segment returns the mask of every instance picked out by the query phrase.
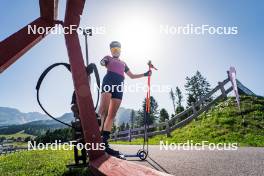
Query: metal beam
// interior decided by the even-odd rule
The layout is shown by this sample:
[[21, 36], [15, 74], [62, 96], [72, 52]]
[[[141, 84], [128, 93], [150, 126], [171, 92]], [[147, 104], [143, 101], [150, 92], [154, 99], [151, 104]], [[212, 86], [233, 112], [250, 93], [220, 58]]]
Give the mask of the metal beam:
[[39, 18], [34, 21], [21, 29], [4, 40], [0, 43], [0, 73], [2, 72], [12, 64], [26, 52], [30, 49], [36, 44], [43, 38], [45, 37], [45, 35], [36, 33], [37, 34], [29, 34], [28, 31], [28, 25], [35, 26], [37, 27], [35, 28], [44, 27], [49, 27], [52, 25], [47, 23], [41, 18]]
[[172, 175], [155, 170], [142, 165], [137, 164], [130, 161], [121, 160], [111, 156], [107, 156], [105, 155], [92, 161], [88, 161], [90, 162], [91, 169], [93, 173], [97, 175], [118, 176], [172, 176]]
[[[86, 143], [101, 143], [102, 141], [100, 136], [99, 127], [97, 121], [88, 80], [88, 76], [86, 72], [80, 44], [77, 32], [73, 30], [70, 34], [65, 34], [65, 40], [69, 58], [76, 95], [78, 104], [81, 123], [82, 129], [83, 129], [84, 137]], [[147, 175], [152, 176], [169, 175], [164, 173], [157, 171], [147, 167], [130, 162], [118, 159], [108, 155], [102, 150], [87, 150], [89, 158], [89, 165], [93, 173], [97, 175], [118, 176], [132, 176], [130, 175], [138, 176]], [[66, 10], [64, 24], [65, 29], [73, 25], [78, 28], [80, 21], [80, 16], [82, 13], [85, 1], [83, 0], [67, 0]]]
[[[88, 81], [88, 76], [86, 72], [80, 44], [77, 31], [71, 31], [65, 30], [65, 40], [71, 68], [74, 85], [75, 90], [77, 99], [77, 103], [79, 108], [80, 118], [86, 144], [87, 143], [91, 143], [98, 144], [102, 142], [98, 123], [96, 119], [96, 115], [95, 113], [94, 106]], [[66, 29], [72, 26], [78, 27], [80, 22], [80, 16], [82, 13], [85, 1], [83, 0], [67, 0], [66, 10], [64, 24], [64, 28]], [[89, 160], [93, 160], [105, 154], [103, 150], [88, 150]]]
[[37, 19], [10, 36], [1, 42], [0, 43], [0, 73], [4, 71], [6, 69], [25, 53], [46, 36], [46, 32], [45, 34], [37, 34], [39, 33], [33, 34], [28, 32], [28, 27], [29, 25], [34, 26], [36, 26], [36, 28], [43, 27], [43, 28], [52, 27], [55, 25], [55, 21], [57, 18], [57, 16], [58, 0], [41, 0], [39, 1], [40, 7], [40, 11], [41, 17], [37, 18]]
[[[72, 75], [79, 109], [81, 122], [84, 134], [85, 143], [98, 144], [102, 142], [97, 121], [88, 80], [88, 76], [86, 72], [77, 31], [73, 31], [69, 34], [65, 34], [65, 41], [71, 66]], [[121, 160], [108, 155], [102, 150], [95, 150], [88, 150], [90, 167], [96, 175], [122, 176], [125, 175], [129, 176], [132, 175], [136, 176], [147, 175], [151, 176], [164, 175], [168, 175], [146, 167], [130, 162]], [[8, 67], [43, 38], [45, 37], [45, 34], [28, 34], [27, 27], [26, 26], [0, 43], [0, 73]], [[39, 0], [41, 17], [29, 24], [32, 25], [36, 25], [36, 27], [53, 27], [57, 16], [57, 10], [58, 0]], [[85, 0], [68, 0], [67, 3], [65, 16], [64, 27], [71, 27], [71, 25], [79, 26], [80, 20], [80, 16], [82, 13], [84, 6]]]
[[40, 12], [40, 16], [46, 21], [52, 23], [57, 19], [58, 13], [58, 0], [39, 0]]

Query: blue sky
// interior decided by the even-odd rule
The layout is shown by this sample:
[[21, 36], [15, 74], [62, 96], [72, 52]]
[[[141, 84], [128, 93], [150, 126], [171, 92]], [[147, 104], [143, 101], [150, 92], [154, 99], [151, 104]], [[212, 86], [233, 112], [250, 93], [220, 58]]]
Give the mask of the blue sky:
[[[104, 26], [106, 33], [95, 35], [89, 38], [89, 47], [90, 61], [98, 64], [101, 80], [105, 73], [105, 69], [99, 65], [100, 59], [109, 53], [109, 43], [113, 40], [119, 40], [122, 44], [122, 57], [133, 72], [142, 74], [147, 68], [146, 63], [150, 58], [160, 70], [152, 74], [152, 84], [179, 86], [184, 92], [185, 77], [193, 75], [198, 69], [204, 75], [213, 86], [227, 77], [226, 72], [230, 66], [235, 66], [240, 81], [258, 95], [264, 95], [264, 83], [262, 78], [264, 74], [264, 62], [263, 55], [264, 37], [263, 33], [264, 29], [264, 3], [257, 0], [250, 1], [244, 0], [236, 1], [188, 0], [174, 1], [164, 0], [106, 1], [87, 0], [81, 22], [81, 26]], [[17, 108], [23, 112], [36, 111], [41, 112], [37, 104], [35, 86], [38, 78], [44, 69], [55, 62], [68, 62], [67, 54], [63, 35], [49, 35], [4, 72], [0, 76], [0, 106]], [[50, 112], [58, 116], [70, 110], [70, 103], [71, 93], [73, 89], [71, 76], [67, 71], [58, 68], [51, 73], [43, 84], [41, 95], [42, 102]], [[0, 41], [4, 39], [39, 16], [38, 2], [32, 0], [11, 2], [7, 0], [2, 0], [0, 4]], [[189, 24], [199, 25], [208, 24], [214, 26], [238, 26], [239, 35], [166, 35], [159, 32], [160, 25], [183, 26]], [[145, 96], [144, 92], [135, 93], [125, 93], [122, 107], [139, 109]], [[162, 93], [153, 93], [161, 108], [167, 108], [170, 113], [173, 109], [167, 92]], [[59, 7], [59, 19], [64, 19], [65, 1], [61, 0]], [[133, 80], [126, 78], [126, 84], [145, 84], [147, 79]], [[83, 46], [83, 37], [79, 35]]]

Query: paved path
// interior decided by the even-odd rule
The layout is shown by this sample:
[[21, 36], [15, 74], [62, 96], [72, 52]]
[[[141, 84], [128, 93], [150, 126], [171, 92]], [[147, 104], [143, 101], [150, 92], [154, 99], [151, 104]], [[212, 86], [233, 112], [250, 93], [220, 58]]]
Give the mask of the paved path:
[[[264, 176], [264, 148], [243, 147], [238, 149], [234, 151], [221, 151], [217, 150], [211, 151], [208, 148], [202, 151], [192, 150], [187, 151], [182, 149], [172, 151], [160, 150], [160, 146], [156, 145], [155, 146], [151, 145], [149, 150], [150, 152], [150, 158], [147, 159], [147, 161], [141, 161], [137, 158], [127, 158], [127, 160], [148, 166], [156, 169], [162, 171], [166, 171], [172, 175], [187, 176], [207, 176], [211, 175], [216, 176], [224, 176], [228, 175], [233, 176]], [[112, 145], [113, 148], [118, 149], [122, 152], [126, 154], [132, 154], [136, 153], [142, 146], [134, 145]]]

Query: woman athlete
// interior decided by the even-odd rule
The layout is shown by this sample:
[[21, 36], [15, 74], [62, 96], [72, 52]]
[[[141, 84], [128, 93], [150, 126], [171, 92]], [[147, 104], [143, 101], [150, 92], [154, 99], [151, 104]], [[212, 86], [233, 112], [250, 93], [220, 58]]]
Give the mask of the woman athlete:
[[100, 103], [98, 114], [101, 118], [101, 131], [103, 142], [106, 148], [105, 151], [107, 154], [120, 158], [125, 159], [123, 155], [120, 152], [110, 148], [108, 142], [110, 135], [112, 129], [113, 121], [120, 106], [122, 99], [123, 94], [124, 72], [132, 79], [141, 78], [146, 76], [151, 75], [151, 71], [147, 71], [146, 73], [140, 74], [133, 74], [128, 67], [124, 61], [119, 58], [121, 51], [121, 45], [118, 41], [114, 41], [110, 43], [110, 48], [112, 56], [106, 56], [101, 60], [100, 65], [107, 67], [107, 72], [103, 79], [102, 88], [101, 98]]

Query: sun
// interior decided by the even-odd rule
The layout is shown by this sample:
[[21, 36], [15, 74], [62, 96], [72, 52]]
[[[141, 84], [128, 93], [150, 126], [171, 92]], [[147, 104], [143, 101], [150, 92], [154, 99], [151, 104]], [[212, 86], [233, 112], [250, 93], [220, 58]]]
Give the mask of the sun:
[[123, 54], [126, 56], [133, 57], [133, 60], [138, 59], [146, 58], [150, 55], [149, 54], [156, 50], [157, 42], [156, 37], [157, 25], [155, 25], [154, 21], [150, 18], [139, 16], [135, 16], [128, 18], [124, 18], [123, 23], [117, 26], [116, 27], [116, 38], [121, 42], [122, 46], [122, 56]]

